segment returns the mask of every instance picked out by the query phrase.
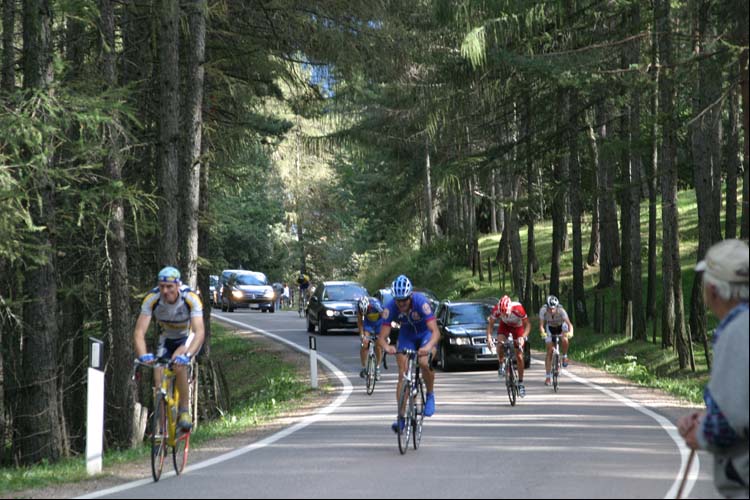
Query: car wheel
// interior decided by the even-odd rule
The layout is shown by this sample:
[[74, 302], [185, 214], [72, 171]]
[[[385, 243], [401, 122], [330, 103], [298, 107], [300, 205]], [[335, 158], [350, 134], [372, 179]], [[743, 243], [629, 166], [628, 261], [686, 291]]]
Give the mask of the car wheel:
[[223, 312], [227, 312], [227, 308], [228, 309], [225, 303], [223, 301], [221, 304], [221, 311]]
[[315, 326], [311, 321], [309, 315], [306, 315], [307, 328], [307, 332], [309, 333], [313, 333], [315, 330]]
[[319, 318], [318, 326], [319, 332], [322, 335], [326, 335], [328, 330], [327, 329], [324, 323], [323, 315], [321, 314]]
[[531, 361], [531, 356], [530, 349], [528, 345], [527, 344], [524, 348], [524, 352], [523, 356], [524, 362], [524, 369], [528, 369], [530, 367]]
[[273, 304], [269, 310], [270, 313], [275, 313], [276, 308], [274, 303], [274, 306]]
[[443, 371], [451, 371], [454, 367], [449, 363], [447, 353], [444, 344], [441, 344], [440, 349], [440, 355], [441, 367]]

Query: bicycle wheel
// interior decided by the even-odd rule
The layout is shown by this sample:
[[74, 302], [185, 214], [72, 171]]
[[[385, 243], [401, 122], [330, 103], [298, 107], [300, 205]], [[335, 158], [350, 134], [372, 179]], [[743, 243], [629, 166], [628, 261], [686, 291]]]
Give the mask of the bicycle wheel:
[[508, 394], [509, 399], [511, 406], [515, 406], [517, 397], [517, 389], [514, 369], [510, 360], [506, 361], [506, 386]]
[[172, 449], [173, 463], [177, 475], [180, 475], [183, 471], [187, 462], [189, 450], [190, 431], [182, 434], [176, 439], [174, 448]]
[[366, 392], [369, 396], [373, 393], [376, 383], [375, 371], [376, 369], [376, 363], [374, 354], [370, 354], [368, 358], [366, 369]]
[[410, 417], [413, 405], [411, 394], [411, 386], [409, 382], [405, 380], [402, 389], [399, 399], [398, 416], [398, 423], [404, 421], [405, 423], [403, 428], [399, 425], [397, 430], [399, 450], [402, 455], [405, 454], [408, 448], [411, 430], [411, 419]]
[[151, 455], [151, 461], [152, 475], [154, 482], [158, 482], [160, 478], [167, 453], [167, 440], [168, 428], [165, 401], [163, 395], [159, 394], [156, 401], [155, 408], [152, 418]]
[[559, 388], [558, 384], [558, 380], [560, 368], [560, 364], [559, 355], [557, 352], [554, 352], [552, 361], [553, 365], [552, 378], [554, 392], [558, 392]]
[[413, 446], [416, 451], [420, 445], [423, 426], [425, 402], [424, 384], [420, 378], [418, 386], [418, 391], [415, 400], [413, 415], [414, 421]]

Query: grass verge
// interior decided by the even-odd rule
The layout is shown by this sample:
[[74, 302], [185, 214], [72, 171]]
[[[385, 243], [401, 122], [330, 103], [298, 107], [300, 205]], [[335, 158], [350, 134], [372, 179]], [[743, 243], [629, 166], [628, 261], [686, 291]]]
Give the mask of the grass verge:
[[[212, 326], [212, 359], [221, 361], [225, 376], [232, 393], [233, 408], [218, 420], [202, 423], [191, 437], [191, 447], [214, 439], [236, 435], [269, 422], [281, 414], [299, 407], [301, 400], [313, 391], [302, 380], [294, 365], [285, 361], [277, 354], [252, 341], [239, 337], [223, 326], [214, 322]], [[65, 483], [82, 481], [89, 478], [86, 472], [85, 457], [66, 458], [55, 464], [44, 463], [29, 467], [15, 468], [0, 468], [0, 496], [19, 491]], [[103, 462], [103, 474], [107, 475], [107, 469], [115, 465], [149, 460], [149, 447], [145, 445], [136, 449], [124, 450], [106, 450]]]

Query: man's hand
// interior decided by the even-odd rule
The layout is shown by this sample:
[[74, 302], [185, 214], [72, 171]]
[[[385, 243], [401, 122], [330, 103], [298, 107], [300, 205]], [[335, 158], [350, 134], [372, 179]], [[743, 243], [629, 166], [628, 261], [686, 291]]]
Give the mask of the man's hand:
[[419, 349], [418, 352], [418, 356], [428, 356], [432, 351], [434, 347], [429, 344], [427, 344]]
[[184, 354], [176, 356], [173, 360], [175, 364], [180, 365], [189, 365], [190, 363], [190, 357]]
[[138, 361], [145, 364], [150, 364], [154, 362], [155, 360], [155, 356], [151, 353], [147, 353], [143, 355], [138, 357]]

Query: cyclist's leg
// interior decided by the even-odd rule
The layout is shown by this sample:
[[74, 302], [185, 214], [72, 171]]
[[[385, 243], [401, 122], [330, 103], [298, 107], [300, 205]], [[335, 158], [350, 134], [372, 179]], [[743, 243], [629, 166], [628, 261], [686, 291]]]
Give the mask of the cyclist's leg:
[[561, 337], [562, 355], [567, 357], [569, 345], [569, 341], [567, 333], [563, 333]]
[[551, 372], [552, 355], [554, 347], [552, 340], [552, 335], [548, 333], [545, 339], [546, 348], [545, 369], [547, 375]]
[[503, 347], [503, 343], [507, 340], [507, 336], [503, 333], [499, 333], [497, 337], [497, 350], [498, 360], [502, 366], [503, 362], [504, 364], [505, 358], [505, 353]]
[[[419, 356], [418, 360], [421, 371], [421, 375], [425, 383], [427, 394], [433, 394], [434, 389], [435, 373], [430, 368], [428, 364], [429, 356]], [[430, 332], [428, 331], [420, 340], [419, 348], [423, 347], [429, 343], [430, 339]]]
[[368, 354], [369, 343], [366, 339], [366, 332], [364, 337], [360, 337], [360, 356], [361, 366], [363, 370], [365, 368]]
[[521, 348], [516, 344], [516, 358], [518, 370], [519, 378], [519, 382], [523, 382], [524, 378], [524, 371], [523, 350], [527, 346]]

